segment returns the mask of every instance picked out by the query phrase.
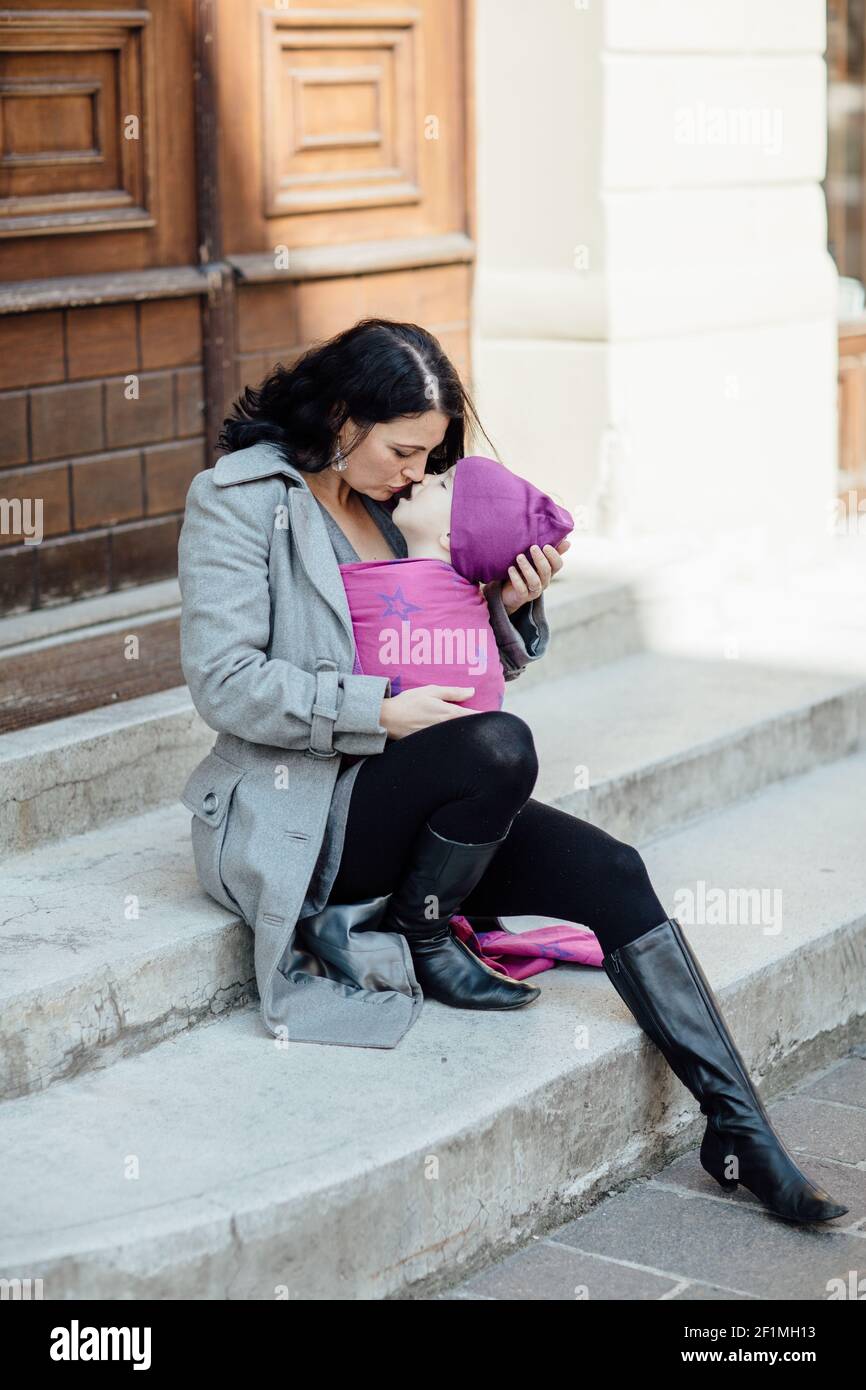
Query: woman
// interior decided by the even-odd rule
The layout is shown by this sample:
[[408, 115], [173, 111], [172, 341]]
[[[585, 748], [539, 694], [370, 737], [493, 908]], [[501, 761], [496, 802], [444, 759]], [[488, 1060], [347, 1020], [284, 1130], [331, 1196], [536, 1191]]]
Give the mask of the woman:
[[[599, 937], [610, 982], [707, 1116], [701, 1163], [727, 1189], [742, 1181], [771, 1211], [797, 1221], [830, 1220], [847, 1212], [799, 1170], [775, 1133], [698, 962], [676, 921], [667, 917], [638, 851], [595, 826], [531, 798], [539, 766], [527, 724], [508, 712], [476, 713], [461, 706], [469, 691], [431, 686], [392, 695], [387, 678], [354, 674], [355, 643], [338, 564], [406, 555], [404, 539], [390, 520], [389, 504], [407, 488], [463, 458], [465, 424], [478, 419], [453, 367], [432, 335], [414, 325], [367, 319], [244, 393], [219, 438], [224, 455], [190, 485], [179, 550], [182, 664], [197, 711], [219, 736], [184, 788], [198, 878], [206, 891], [252, 926], [263, 1019], [281, 1040], [393, 1047], [412, 1024], [426, 995], [454, 1007], [509, 1010], [535, 1001], [538, 989], [502, 976], [479, 961], [448, 929], [451, 914], [493, 917], [534, 913], [586, 924]], [[505, 678], [513, 681], [548, 645], [543, 593], [563, 561], [549, 548], [516, 559], [507, 583], [485, 589]], [[399, 612], [399, 586], [385, 598]]]

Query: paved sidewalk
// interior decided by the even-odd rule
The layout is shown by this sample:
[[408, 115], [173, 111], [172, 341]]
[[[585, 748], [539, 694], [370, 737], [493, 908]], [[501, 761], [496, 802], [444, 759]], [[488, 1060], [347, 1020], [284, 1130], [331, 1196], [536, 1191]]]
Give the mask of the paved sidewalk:
[[850, 1210], [831, 1225], [800, 1226], [768, 1214], [745, 1188], [727, 1196], [700, 1166], [697, 1147], [674, 1161], [652, 1178], [639, 1180], [600, 1201], [592, 1210], [437, 1297], [447, 1299], [518, 1300], [828, 1300], [835, 1279], [844, 1281], [847, 1297], [866, 1297], [866, 1045], [858, 1045], [839, 1061], [805, 1079], [797, 1088], [770, 1104], [768, 1110], [781, 1136], [804, 1170]]

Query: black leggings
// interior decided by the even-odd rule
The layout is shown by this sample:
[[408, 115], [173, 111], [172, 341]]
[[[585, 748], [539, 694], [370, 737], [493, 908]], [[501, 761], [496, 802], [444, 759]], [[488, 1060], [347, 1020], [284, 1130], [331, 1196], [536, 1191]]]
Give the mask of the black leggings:
[[393, 892], [410, 863], [413, 844], [425, 821], [446, 838], [480, 844], [507, 836], [479, 883], [462, 904], [464, 914], [490, 917], [538, 914], [588, 926], [597, 936], [605, 954], [659, 925], [668, 915], [656, 895], [639, 851], [590, 823], [530, 798], [539, 770], [531, 729], [520, 717], [501, 711], [457, 718], [387, 743], [382, 753], [366, 758], [353, 787], [340, 867], [329, 902], [352, 902]]

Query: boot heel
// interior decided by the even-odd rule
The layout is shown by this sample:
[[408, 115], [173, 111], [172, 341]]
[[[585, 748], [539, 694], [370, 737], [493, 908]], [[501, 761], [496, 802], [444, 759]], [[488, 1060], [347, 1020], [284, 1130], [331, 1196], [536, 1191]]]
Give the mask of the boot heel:
[[727, 1177], [724, 1172], [724, 1162], [719, 1162], [715, 1156], [709, 1155], [702, 1151], [700, 1158], [702, 1166], [707, 1173], [716, 1180], [725, 1191], [734, 1191], [738, 1188], [739, 1180]]
[[730, 1179], [712, 1172], [711, 1176], [713, 1176], [722, 1188], [727, 1191], [736, 1191], [739, 1185], [738, 1180]]
[[724, 1170], [729, 1157], [735, 1156], [725, 1151], [724, 1143], [708, 1124], [700, 1150], [700, 1162], [707, 1173], [716, 1180], [725, 1191], [734, 1191], [738, 1188], [739, 1179], [727, 1177]]

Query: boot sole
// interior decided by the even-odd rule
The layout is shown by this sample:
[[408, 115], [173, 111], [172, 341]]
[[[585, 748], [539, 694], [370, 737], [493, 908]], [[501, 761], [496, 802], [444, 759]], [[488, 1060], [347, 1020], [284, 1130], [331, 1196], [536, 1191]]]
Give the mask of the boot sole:
[[470, 1011], [491, 1012], [498, 1012], [513, 1011], [520, 1008], [524, 1008], [536, 1002], [540, 995], [540, 991], [539, 994], [527, 1000], [521, 1000], [511, 1004], [490, 1006], [466, 1004], [456, 1004], [449, 1001], [440, 999], [433, 995], [424, 995], [425, 999], [431, 999], [446, 1006]]

